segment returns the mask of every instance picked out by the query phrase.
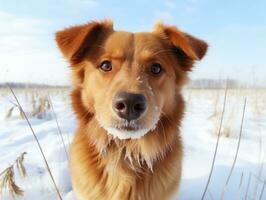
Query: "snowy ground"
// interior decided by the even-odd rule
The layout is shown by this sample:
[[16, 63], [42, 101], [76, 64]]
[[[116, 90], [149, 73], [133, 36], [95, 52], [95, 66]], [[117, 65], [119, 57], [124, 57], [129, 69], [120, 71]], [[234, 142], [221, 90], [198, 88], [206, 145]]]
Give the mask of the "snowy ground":
[[[235, 156], [237, 146], [244, 100], [247, 96], [247, 104], [241, 142], [235, 167], [224, 195], [224, 199], [261, 199], [266, 199], [266, 190], [261, 196], [266, 176], [264, 168], [266, 129], [266, 90], [229, 90], [228, 95], [221, 137], [213, 173], [205, 199], [220, 199]], [[214, 152], [222, 109], [224, 90], [185, 90], [184, 95], [187, 102], [187, 109], [182, 128], [182, 136], [184, 141], [185, 153], [183, 168], [183, 176], [180, 191], [176, 199], [201, 199], [208, 177]], [[27, 178], [21, 178], [15, 170], [15, 181], [24, 191], [24, 197], [20, 198], [30, 200], [36, 199], [40, 200], [57, 199], [53, 186], [36, 143], [25, 120], [19, 117], [19, 110], [15, 108], [10, 117], [5, 117], [15, 101], [8, 90], [1, 90], [0, 95], [0, 172], [12, 164], [19, 154], [27, 152], [24, 163], [27, 171]], [[53, 113], [47, 106], [45, 114], [39, 114], [34, 117], [30, 117], [30, 121], [43, 149], [57, 184], [64, 199], [69, 200], [74, 198], [68, 173], [68, 161], [58, 131]], [[72, 113], [67, 91], [58, 90], [34, 91], [22, 90], [16, 92], [21, 103], [28, 115], [32, 115], [34, 100], [37, 108], [39, 104], [39, 98], [49, 92], [67, 148], [72, 139], [76, 124], [75, 117]], [[0, 199], [11, 199], [5, 191]]]

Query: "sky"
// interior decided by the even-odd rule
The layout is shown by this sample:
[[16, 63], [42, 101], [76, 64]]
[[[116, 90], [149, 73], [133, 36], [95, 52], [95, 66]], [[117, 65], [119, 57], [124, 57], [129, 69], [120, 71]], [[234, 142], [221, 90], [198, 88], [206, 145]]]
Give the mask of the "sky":
[[93, 20], [99, 20], [109, 18], [113, 19], [115, 29], [135, 32], [142, 31], [151, 31], [156, 21], [162, 21], [167, 24], [175, 25], [182, 30], [207, 41], [210, 47], [206, 56], [202, 61], [196, 63], [194, 70], [189, 76], [193, 79], [199, 79], [203, 78], [220, 79], [232, 78], [247, 84], [266, 85], [266, 0], [236, 0], [232, 1], [226, 0], [221, 1], [213, 0], [186, 0], [182, 1], [166, 0], [137, 0], [133, 1], [103, 0], [48, 0], [44, 1], [28, 0], [0, 0], [0, 82], [25, 82], [62, 85], [69, 84], [70, 70], [68, 64], [59, 51], [54, 40], [55, 32], [71, 25], [83, 24]]

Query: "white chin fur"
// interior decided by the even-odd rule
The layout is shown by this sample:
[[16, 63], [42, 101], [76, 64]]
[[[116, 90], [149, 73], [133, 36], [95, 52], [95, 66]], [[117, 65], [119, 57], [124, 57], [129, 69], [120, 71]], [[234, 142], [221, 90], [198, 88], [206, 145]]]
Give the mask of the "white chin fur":
[[138, 139], [144, 136], [149, 130], [150, 129], [142, 129], [134, 131], [131, 131], [123, 130], [111, 127], [104, 127], [104, 128], [107, 132], [113, 136], [118, 138], [119, 139]]

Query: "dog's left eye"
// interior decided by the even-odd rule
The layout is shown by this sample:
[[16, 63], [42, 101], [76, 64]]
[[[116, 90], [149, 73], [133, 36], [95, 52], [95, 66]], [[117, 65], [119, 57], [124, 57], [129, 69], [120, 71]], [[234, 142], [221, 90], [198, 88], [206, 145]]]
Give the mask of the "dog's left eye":
[[159, 75], [162, 71], [162, 68], [160, 64], [158, 63], [152, 63], [150, 67], [150, 72], [155, 75]]
[[105, 72], [111, 71], [112, 69], [112, 65], [111, 61], [106, 60], [104, 61], [100, 64], [100, 69]]

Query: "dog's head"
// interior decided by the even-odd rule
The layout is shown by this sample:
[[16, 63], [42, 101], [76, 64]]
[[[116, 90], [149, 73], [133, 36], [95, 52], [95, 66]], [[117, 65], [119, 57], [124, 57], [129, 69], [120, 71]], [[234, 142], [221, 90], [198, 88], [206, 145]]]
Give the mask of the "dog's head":
[[112, 22], [108, 21], [92, 22], [84, 25], [71, 27], [56, 33], [56, 40], [60, 49], [72, 66], [74, 87], [79, 88], [82, 105], [83, 113], [90, 113], [94, 115], [100, 125], [110, 134], [120, 139], [139, 138], [154, 129], [162, 116], [168, 116], [173, 114], [179, 106], [176, 99], [179, 94], [181, 88], [187, 78], [187, 74], [191, 69], [195, 60], [199, 60], [204, 56], [207, 49], [207, 44], [203, 41], [179, 30], [175, 27], [158, 24], [153, 32], [132, 33], [121, 31], [114, 31]]

